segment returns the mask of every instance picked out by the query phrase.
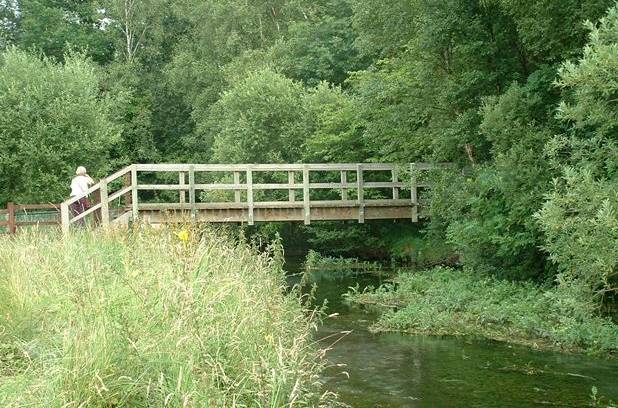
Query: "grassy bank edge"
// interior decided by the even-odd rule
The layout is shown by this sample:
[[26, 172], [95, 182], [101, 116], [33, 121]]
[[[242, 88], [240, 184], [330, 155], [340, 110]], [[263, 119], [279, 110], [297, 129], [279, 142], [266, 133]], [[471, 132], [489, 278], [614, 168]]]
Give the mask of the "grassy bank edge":
[[571, 353], [584, 353], [610, 358], [618, 358], [618, 326], [608, 318], [599, 315], [597, 306], [593, 301], [572, 288], [544, 288], [529, 282], [509, 282], [449, 268], [439, 267], [420, 272], [402, 272], [390, 283], [363, 291], [352, 290], [344, 296], [350, 304], [374, 308], [380, 312], [380, 318], [369, 328], [373, 332], [396, 332], [412, 334], [482, 338], [526, 346], [540, 350], [550, 350]]

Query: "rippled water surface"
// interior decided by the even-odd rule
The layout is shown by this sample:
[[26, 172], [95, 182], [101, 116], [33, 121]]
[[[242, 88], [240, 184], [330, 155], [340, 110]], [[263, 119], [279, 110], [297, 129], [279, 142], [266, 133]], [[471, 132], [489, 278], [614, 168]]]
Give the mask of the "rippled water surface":
[[[358, 282], [362, 285], [379, 283], [375, 277], [364, 277], [333, 279], [323, 272], [314, 278], [317, 285], [317, 303], [327, 299], [329, 313], [340, 313], [335, 317], [327, 320], [318, 333], [322, 346], [326, 346], [338, 340], [327, 356], [333, 366], [327, 370], [323, 378], [326, 387], [340, 395], [341, 400], [354, 407], [543, 407], [576, 407], [591, 406], [591, 388], [596, 385], [599, 395], [618, 403], [618, 362], [578, 355], [536, 351], [529, 348], [482, 340], [394, 334], [372, 334], [366, 328], [377, 318], [374, 314], [346, 306], [341, 300], [341, 294]], [[352, 331], [343, 337], [340, 332]]]

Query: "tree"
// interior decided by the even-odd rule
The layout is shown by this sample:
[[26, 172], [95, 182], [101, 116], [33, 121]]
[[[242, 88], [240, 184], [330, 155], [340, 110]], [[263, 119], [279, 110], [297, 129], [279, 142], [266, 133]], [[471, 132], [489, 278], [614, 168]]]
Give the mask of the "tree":
[[346, 0], [327, 0], [313, 3], [303, 19], [291, 22], [285, 39], [276, 43], [273, 47], [273, 58], [278, 66], [289, 77], [303, 81], [306, 85], [315, 86], [322, 81], [338, 85], [343, 85], [350, 72], [359, 70], [365, 67], [366, 63], [358, 54], [355, 44], [356, 34], [352, 27], [352, 12]]
[[303, 105], [306, 110], [306, 124], [307, 134], [305, 138], [303, 153], [303, 160], [309, 162], [362, 162], [372, 155], [368, 150], [368, 144], [363, 138], [364, 122], [359, 115], [355, 99], [347, 95], [339, 87], [332, 87], [323, 81], [315, 88], [308, 90], [303, 99]]
[[212, 145], [212, 160], [223, 163], [293, 163], [300, 159], [302, 144], [306, 135], [304, 124], [304, 110], [302, 104], [303, 89], [300, 84], [270, 70], [251, 73], [239, 84], [223, 94], [220, 100], [213, 105], [207, 117], [197, 119], [197, 138], [193, 140], [191, 147], [194, 151], [205, 152], [204, 158], [210, 158], [209, 149]]
[[77, 165], [86, 165], [93, 175], [104, 175], [110, 171], [108, 160], [110, 148], [119, 141], [119, 129], [112, 122], [109, 112], [116, 100], [110, 96], [101, 94], [99, 90], [100, 76], [98, 69], [84, 56], [76, 54], [66, 56], [64, 65], [58, 64], [46, 57], [40, 58], [11, 47], [0, 56], [0, 183], [3, 187], [0, 193], [0, 204], [10, 200], [23, 203], [34, 202], [57, 202], [67, 197], [69, 183]]
[[601, 293], [609, 293], [618, 291], [618, 255], [615, 249], [618, 245], [618, 152], [618, 109], [615, 96], [618, 90], [618, 7], [612, 7], [597, 27], [588, 22], [589, 39], [580, 61], [563, 63], [557, 84], [565, 92], [557, 116], [569, 126], [567, 131], [553, 139], [547, 146], [548, 155], [555, 167], [562, 172], [562, 177], [556, 179], [553, 191], [548, 194], [547, 201], [538, 215], [539, 222], [546, 235], [545, 248], [560, 270], [559, 281], [566, 283], [585, 283], [588, 287]]
[[19, 12], [14, 14], [13, 23], [16, 27], [15, 44], [24, 49], [34, 48], [43, 52], [46, 56], [55, 58], [61, 62], [67, 52], [74, 49], [84, 53], [90, 57], [96, 62], [102, 64], [110, 61], [113, 57], [114, 48], [113, 40], [103, 28], [103, 16], [96, 0], [77, 1], [63, 0], [22, 0], [17, 3]]
[[17, 29], [16, 25], [18, 10], [17, 0], [0, 0], [0, 49], [3, 49], [14, 42], [17, 34]]

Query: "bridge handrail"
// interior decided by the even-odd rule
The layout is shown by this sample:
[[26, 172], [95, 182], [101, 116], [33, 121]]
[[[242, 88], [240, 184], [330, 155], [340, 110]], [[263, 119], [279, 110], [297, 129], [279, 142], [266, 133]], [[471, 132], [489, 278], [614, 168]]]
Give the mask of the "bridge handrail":
[[[139, 191], [178, 191], [180, 196], [180, 208], [185, 208], [187, 192], [189, 196], [188, 208], [193, 218], [202, 203], [196, 203], [195, 191], [235, 191], [234, 202], [218, 203], [223, 206], [243, 204], [248, 211], [247, 218], [249, 224], [253, 224], [253, 210], [259, 202], [254, 201], [254, 191], [269, 190], [289, 190], [289, 203], [302, 204], [305, 216], [304, 223], [309, 224], [311, 220], [310, 211], [314, 202], [310, 197], [310, 191], [324, 189], [341, 191], [341, 200], [334, 200], [330, 203], [335, 206], [339, 203], [354, 202], [359, 209], [359, 222], [364, 222], [364, 207], [372, 202], [364, 197], [364, 189], [392, 189], [393, 201], [403, 201], [398, 198], [400, 190], [409, 187], [411, 192], [409, 202], [412, 207], [412, 221], [418, 221], [418, 188], [427, 186], [416, 181], [417, 172], [449, 165], [422, 163], [398, 164], [374, 163], [319, 163], [295, 164], [170, 164], [133, 164], [124, 168], [101, 180], [90, 188], [84, 195], [70, 198], [61, 204], [61, 219], [63, 231], [67, 232], [72, 224], [96, 212], [100, 212], [103, 226], [110, 225], [109, 202], [127, 196], [127, 202], [130, 206], [133, 219], [138, 219], [140, 209], [151, 208], [165, 209], [165, 203], [157, 206], [139, 203], [138, 195]], [[139, 184], [138, 179], [139, 172], [162, 173], [178, 172], [179, 176], [179, 184]], [[199, 184], [195, 182], [195, 174], [209, 172], [233, 173], [234, 183], [217, 183]], [[76, 216], [71, 216], [70, 206], [81, 198], [94, 193], [100, 195], [99, 202], [84, 212]], [[288, 183], [253, 183], [253, 174], [262, 172], [288, 172]], [[340, 181], [324, 183], [310, 182], [309, 177], [310, 172], [335, 172], [340, 171]], [[391, 171], [391, 181], [364, 182], [365, 171]], [[124, 176], [125, 184], [121, 189], [111, 194], [108, 190], [108, 184]], [[356, 180], [352, 183], [347, 181], [347, 172], [356, 172]], [[408, 184], [398, 178], [403, 172], [411, 174]], [[356, 190], [356, 200], [348, 200], [348, 190]], [[296, 190], [303, 190], [303, 201], [296, 201]], [[295, 182], [295, 172], [302, 172], [302, 183]], [[241, 203], [241, 194], [244, 190], [247, 196], [245, 201]], [[244, 172], [246, 179], [245, 183], [240, 183], [240, 176]], [[169, 204], [167, 208], [172, 209], [177, 205]]]
[[[69, 198], [60, 204], [61, 216], [61, 224], [63, 231], [67, 232], [72, 224], [96, 212], [100, 211], [101, 215], [101, 220], [104, 225], [109, 224], [109, 202], [116, 198], [120, 197], [119, 193], [115, 193], [110, 196], [108, 193], [108, 184], [125, 175], [132, 171], [135, 165], [130, 165], [116, 172], [109, 176], [102, 179], [97, 183], [92, 186], [82, 195]], [[89, 197], [92, 194], [99, 196], [98, 203], [92, 206], [82, 213], [72, 217], [70, 207], [72, 204], [85, 197]], [[123, 189], [124, 192], [133, 190], [133, 186], [129, 189]]]

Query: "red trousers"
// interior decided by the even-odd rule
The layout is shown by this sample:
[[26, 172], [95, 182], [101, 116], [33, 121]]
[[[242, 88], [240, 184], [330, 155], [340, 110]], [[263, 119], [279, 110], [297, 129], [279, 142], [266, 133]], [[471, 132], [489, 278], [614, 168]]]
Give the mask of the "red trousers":
[[[87, 198], [88, 197], [82, 197], [82, 198], [75, 202], [71, 204], [70, 208], [74, 217], [79, 215], [86, 211], [89, 207], [89, 202]], [[85, 225], [85, 219], [83, 218], [74, 222], [78, 225]]]

